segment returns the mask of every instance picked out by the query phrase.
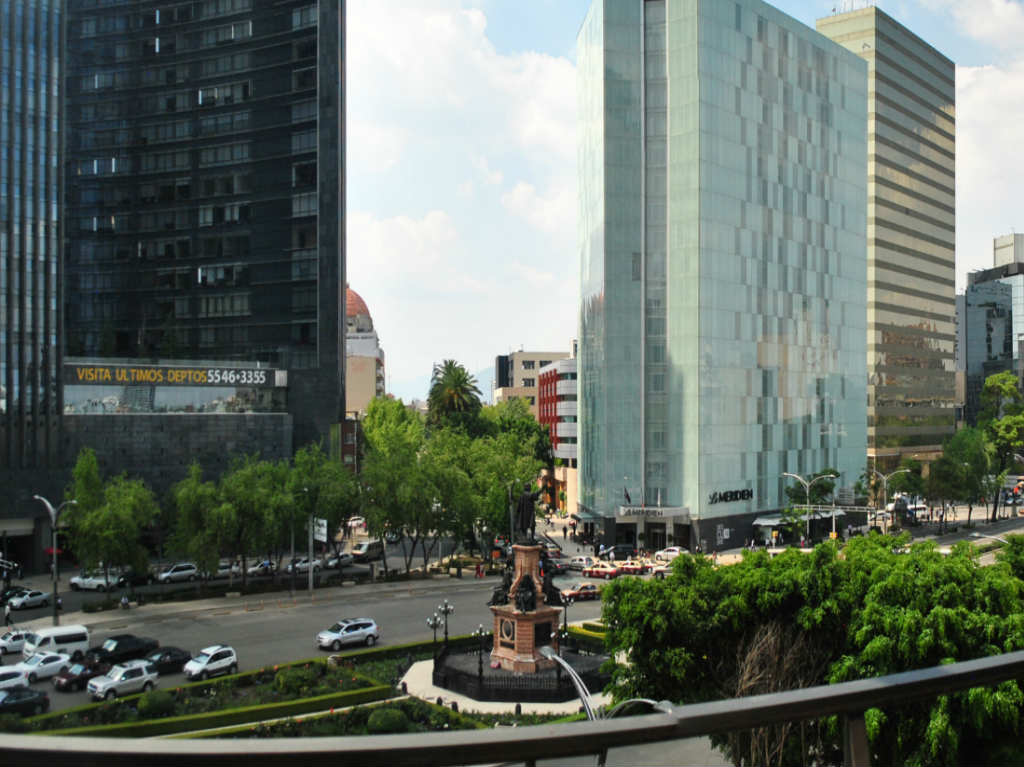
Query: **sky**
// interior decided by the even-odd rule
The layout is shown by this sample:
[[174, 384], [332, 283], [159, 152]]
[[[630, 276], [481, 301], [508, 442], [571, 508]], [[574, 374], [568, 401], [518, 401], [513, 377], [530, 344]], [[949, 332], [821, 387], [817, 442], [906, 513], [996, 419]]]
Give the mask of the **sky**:
[[[452, 358], [479, 375], [487, 399], [495, 356], [514, 350], [567, 351], [576, 334], [579, 281], [576, 222], [575, 41], [590, 0], [349, 0], [347, 8], [347, 267], [349, 284], [367, 303], [386, 355], [387, 391], [406, 401], [425, 397], [433, 364]], [[1024, 169], [1024, 46], [1024, 0], [892, 0], [876, 4], [957, 63], [957, 292], [963, 291], [968, 271], [991, 266], [992, 237], [1024, 227], [1024, 214], [1017, 195]], [[774, 6], [813, 28], [816, 18], [866, 3], [862, 0], [779, 0]]]

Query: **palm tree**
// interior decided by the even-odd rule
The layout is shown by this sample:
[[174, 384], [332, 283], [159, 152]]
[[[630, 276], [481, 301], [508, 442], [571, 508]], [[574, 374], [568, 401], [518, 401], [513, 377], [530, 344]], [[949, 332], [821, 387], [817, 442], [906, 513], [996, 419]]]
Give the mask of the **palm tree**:
[[465, 368], [454, 360], [449, 359], [435, 365], [432, 372], [431, 384], [428, 396], [428, 423], [435, 425], [464, 425], [468, 417], [473, 418], [481, 409], [480, 393], [475, 377], [468, 373]]

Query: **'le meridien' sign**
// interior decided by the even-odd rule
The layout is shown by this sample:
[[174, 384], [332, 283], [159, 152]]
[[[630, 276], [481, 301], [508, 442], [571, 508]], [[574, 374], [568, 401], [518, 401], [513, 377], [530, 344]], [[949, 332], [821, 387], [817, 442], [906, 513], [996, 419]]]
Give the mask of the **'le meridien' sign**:
[[713, 505], [719, 503], [724, 503], [751, 500], [753, 499], [753, 491], [749, 489], [741, 489], [743, 490], [723, 491], [717, 491], [710, 494], [708, 500], [708, 505]]
[[64, 385], [124, 386], [139, 385], [184, 386], [239, 386], [272, 387], [283, 385], [278, 379], [284, 380], [284, 371], [265, 368], [168, 366], [147, 365], [65, 364], [64, 369]]

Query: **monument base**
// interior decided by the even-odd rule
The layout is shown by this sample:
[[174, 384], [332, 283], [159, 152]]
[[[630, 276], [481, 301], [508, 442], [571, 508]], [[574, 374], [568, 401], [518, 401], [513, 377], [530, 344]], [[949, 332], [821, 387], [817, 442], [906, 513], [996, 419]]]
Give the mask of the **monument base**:
[[503, 670], [530, 673], [553, 667], [555, 662], [540, 655], [540, 647], [549, 646], [558, 651], [557, 631], [561, 614], [561, 609], [542, 605], [529, 612], [518, 612], [512, 604], [490, 607], [494, 617], [494, 644], [491, 654], [491, 660], [498, 663]]

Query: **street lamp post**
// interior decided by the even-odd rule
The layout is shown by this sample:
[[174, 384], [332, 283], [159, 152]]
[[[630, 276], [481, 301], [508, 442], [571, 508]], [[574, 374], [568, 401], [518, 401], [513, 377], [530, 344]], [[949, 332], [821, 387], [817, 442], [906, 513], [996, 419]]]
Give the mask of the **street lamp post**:
[[1010, 542], [1005, 538], [999, 536], [979, 533], [977, 532], [972, 532], [969, 537], [978, 538], [985, 538], [995, 540], [1006, 545], [1010, 545]]
[[47, 510], [51, 521], [52, 578], [53, 618], [53, 626], [59, 625], [58, 567], [57, 562], [57, 525], [60, 512], [68, 505], [77, 505], [77, 501], [73, 499], [63, 502], [55, 509], [47, 499], [39, 495], [34, 495], [33, 498], [43, 503]]
[[903, 469], [898, 469], [888, 474], [884, 474], [876, 469], [872, 469], [873, 473], [882, 479], [883, 483], [883, 510], [887, 510], [887, 483], [891, 477], [897, 474], [906, 473], [910, 472], [911, 470], [907, 468], [901, 468]]
[[432, 616], [425, 621], [428, 626], [433, 632], [432, 651], [433, 659], [436, 663], [437, 657], [436, 648], [437, 630], [441, 624], [441, 617], [435, 612]]
[[478, 652], [478, 679], [482, 680], [483, 672], [483, 666], [482, 661], [484, 646], [484, 640], [488, 633], [483, 627], [482, 624], [478, 624], [478, 629], [471, 633], [472, 635], [477, 636], [479, 641]]
[[444, 646], [447, 650], [448, 644], [448, 616], [455, 612], [455, 607], [445, 599], [443, 603], [437, 607], [437, 612], [443, 616], [444, 626]]
[[[806, 480], [800, 475], [788, 472], [785, 472], [781, 475], [798, 480], [805, 487], [806, 503], [806, 536], [810, 539], [810, 486], [819, 480], [828, 479], [837, 479], [839, 475], [828, 474], [820, 475], [810, 480]], [[834, 512], [833, 514], [833, 532], [834, 530]]]

